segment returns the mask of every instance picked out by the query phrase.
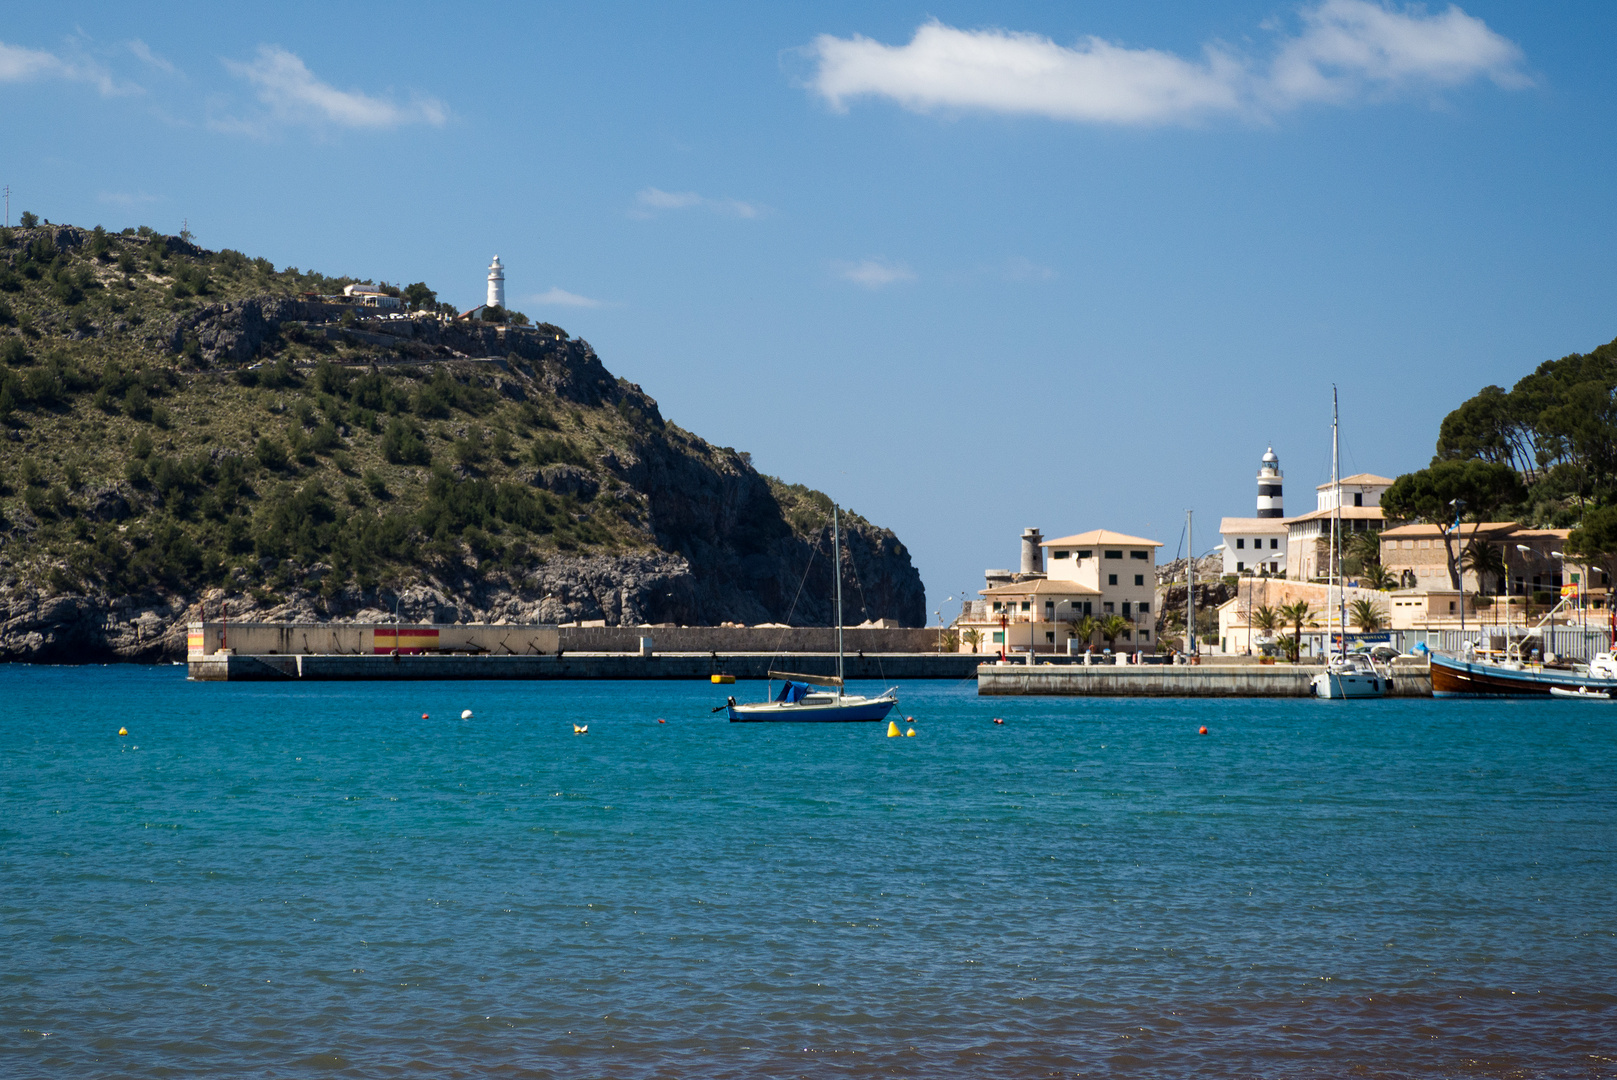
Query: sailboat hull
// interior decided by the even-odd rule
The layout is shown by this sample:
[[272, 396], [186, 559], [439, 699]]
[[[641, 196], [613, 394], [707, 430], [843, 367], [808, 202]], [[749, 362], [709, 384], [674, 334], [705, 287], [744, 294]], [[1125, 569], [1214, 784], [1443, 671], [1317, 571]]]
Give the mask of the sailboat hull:
[[845, 697], [828, 703], [790, 702], [765, 702], [746, 704], [729, 703], [727, 712], [731, 722], [869, 722], [884, 720], [896, 705], [896, 698], [885, 695], [879, 698]]

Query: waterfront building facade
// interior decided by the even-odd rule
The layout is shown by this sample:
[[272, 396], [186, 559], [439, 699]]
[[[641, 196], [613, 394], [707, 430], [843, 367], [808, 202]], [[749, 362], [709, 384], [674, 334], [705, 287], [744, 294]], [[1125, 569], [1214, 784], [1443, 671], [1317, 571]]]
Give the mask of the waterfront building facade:
[[1076, 646], [1125, 652], [1154, 650], [1156, 551], [1160, 542], [1101, 529], [1045, 541], [1035, 528], [1023, 533], [1023, 571], [988, 570], [981, 600], [967, 602], [957, 623], [962, 651], [989, 653], [1068, 652], [1076, 622], [1087, 616], [1101, 622], [1116, 614], [1126, 622], [1109, 642], [1098, 633]]
[[[1317, 506], [1314, 511], [1287, 520], [1287, 578], [1305, 581], [1323, 580], [1330, 574], [1332, 531], [1337, 508], [1336, 486], [1328, 482], [1316, 487]], [[1345, 543], [1353, 532], [1380, 532], [1385, 524], [1380, 504], [1381, 495], [1394, 483], [1392, 479], [1367, 473], [1342, 478], [1339, 484], [1341, 495], [1341, 517]]]

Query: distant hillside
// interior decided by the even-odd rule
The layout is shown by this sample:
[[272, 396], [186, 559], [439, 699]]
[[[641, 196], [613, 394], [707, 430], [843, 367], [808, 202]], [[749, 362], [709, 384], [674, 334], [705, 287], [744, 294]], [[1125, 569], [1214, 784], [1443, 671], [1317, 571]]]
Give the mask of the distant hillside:
[[[502, 323], [447, 320], [424, 283], [398, 289], [414, 312], [391, 316], [318, 298], [351, 283], [151, 233], [40, 226], [0, 232], [0, 604], [0, 656], [53, 659], [174, 654], [184, 618], [228, 600], [231, 618], [378, 618], [552, 621], [829, 624], [831, 583], [828, 497], [757, 473], [744, 453], [714, 446], [664, 420], [651, 397], [605, 370], [589, 345], [550, 325], [495, 311]], [[890, 532], [845, 514], [844, 590], [850, 623], [883, 616], [922, 625], [924, 591], [904, 546]]]

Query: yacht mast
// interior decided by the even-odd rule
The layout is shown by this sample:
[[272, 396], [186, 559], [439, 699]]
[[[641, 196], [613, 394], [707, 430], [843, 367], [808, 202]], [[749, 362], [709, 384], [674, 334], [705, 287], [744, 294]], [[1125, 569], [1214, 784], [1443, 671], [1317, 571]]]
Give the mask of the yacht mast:
[[1338, 402], [1337, 389], [1333, 383], [1333, 413], [1332, 436], [1334, 502], [1332, 568], [1339, 601], [1339, 656], [1345, 659], [1346, 648], [1345, 635], [1345, 589], [1342, 576], [1342, 493], [1339, 470]]
[[843, 611], [840, 554], [839, 518], [837, 506], [833, 503], [833, 563], [835, 570], [835, 595], [837, 660], [838, 696], [842, 695], [844, 674]]

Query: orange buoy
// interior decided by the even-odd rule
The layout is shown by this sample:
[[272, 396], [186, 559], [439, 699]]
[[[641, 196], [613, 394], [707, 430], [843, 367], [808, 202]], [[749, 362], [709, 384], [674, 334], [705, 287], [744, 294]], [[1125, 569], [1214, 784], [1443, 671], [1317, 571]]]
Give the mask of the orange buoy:
[[665, 719], [661, 718], [660, 718], [656, 721], [660, 724], [664, 724], [666, 723]]
[[1004, 722], [1002, 718], [994, 718], [993, 723], [997, 725], [1003, 725]]
[[1204, 735], [1208, 734], [1208, 728], [1204, 725], [1199, 728], [1198, 734]]
[[429, 718], [427, 713], [423, 713], [422, 715], [422, 719], [425, 720]]

